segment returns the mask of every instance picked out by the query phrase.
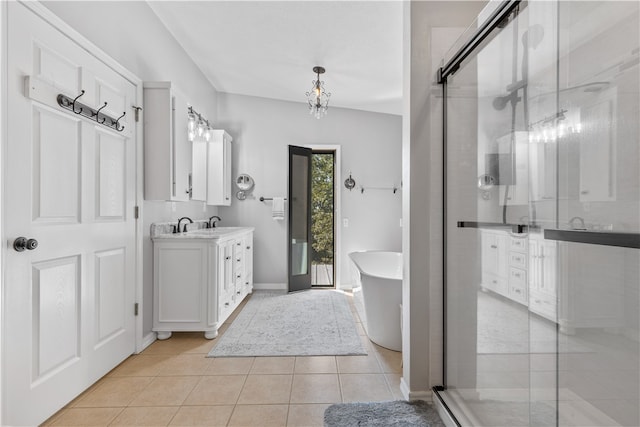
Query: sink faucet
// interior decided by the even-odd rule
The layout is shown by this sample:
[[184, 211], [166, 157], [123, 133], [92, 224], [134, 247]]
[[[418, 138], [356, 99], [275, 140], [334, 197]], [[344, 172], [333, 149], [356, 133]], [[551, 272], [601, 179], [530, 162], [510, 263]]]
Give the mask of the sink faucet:
[[[221, 221], [221, 218], [218, 216], [213, 216], [209, 218], [208, 227], [209, 228], [215, 228], [216, 224], [217, 221]], [[214, 219], [215, 217], [215, 221]]]
[[[586, 228], [585, 223], [583, 218], [578, 216], [577, 216], [570, 218], [569, 223], [571, 229], [576, 230], [586, 230]], [[577, 221], [580, 224], [577, 226], [573, 223]]]
[[[182, 221], [186, 219], [187, 221], [188, 219], [189, 223], [193, 223], [193, 219], [192, 221], [189, 217], [183, 217], [179, 219], [176, 227], [174, 232], [179, 233], [180, 231], [180, 225]], [[185, 224], [182, 231], [185, 232], [187, 231], [187, 224]]]

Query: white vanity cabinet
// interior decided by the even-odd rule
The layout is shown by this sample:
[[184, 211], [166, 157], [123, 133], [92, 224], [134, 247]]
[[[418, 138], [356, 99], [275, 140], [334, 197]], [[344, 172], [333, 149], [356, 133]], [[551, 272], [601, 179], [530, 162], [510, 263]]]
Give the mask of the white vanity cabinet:
[[238, 305], [253, 290], [252, 267], [252, 243], [253, 227], [229, 227], [158, 236], [154, 237], [154, 301], [153, 330], [158, 333], [158, 339], [168, 339], [173, 331], [204, 331], [206, 339], [215, 339], [219, 327], [225, 321]]
[[512, 236], [505, 232], [490, 230], [482, 230], [482, 245], [482, 289], [492, 291], [519, 303], [526, 305], [528, 301], [526, 239]]
[[187, 127], [188, 101], [171, 82], [145, 82], [143, 87], [144, 101], [144, 157], [145, 187], [144, 196], [146, 200], [157, 200], [186, 201], [190, 200], [190, 181], [192, 154], [192, 144], [188, 140]]
[[225, 130], [211, 130], [211, 139], [208, 143], [205, 140], [194, 142], [193, 149], [193, 197], [199, 200], [205, 200], [208, 205], [221, 206], [230, 206], [232, 197], [231, 192], [231, 174], [232, 138]]

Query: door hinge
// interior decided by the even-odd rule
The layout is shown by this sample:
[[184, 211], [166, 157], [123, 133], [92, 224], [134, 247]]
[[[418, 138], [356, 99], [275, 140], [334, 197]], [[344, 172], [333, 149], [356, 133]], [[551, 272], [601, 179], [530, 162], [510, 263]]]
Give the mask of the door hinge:
[[139, 122], [139, 113], [142, 109], [141, 107], [133, 106], [132, 107], [135, 112], [135, 121], [138, 122]]
[[139, 206], [135, 206], [134, 209], [134, 218], [137, 219], [139, 218]]
[[139, 303], [135, 303], [134, 306], [134, 315], [137, 316], [138, 316], [139, 310]]

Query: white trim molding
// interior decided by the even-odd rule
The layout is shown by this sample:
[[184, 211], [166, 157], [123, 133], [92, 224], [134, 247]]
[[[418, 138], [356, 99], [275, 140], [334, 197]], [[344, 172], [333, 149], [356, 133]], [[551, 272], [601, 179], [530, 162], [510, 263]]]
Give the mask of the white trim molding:
[[431, 390], [419, 391], [411, 391], [409, 387], [406, 382], [404, 376], [400, 380], [400, 389], [405, 400], [411, 401], [420, 400], [426, 401], [428, 403], [432, 403], [433, 398], [433, 394]]
[[288, 287], [286, 283], [254, 283], [253, 285], [253, 289], [256, 290], [288, 290]]

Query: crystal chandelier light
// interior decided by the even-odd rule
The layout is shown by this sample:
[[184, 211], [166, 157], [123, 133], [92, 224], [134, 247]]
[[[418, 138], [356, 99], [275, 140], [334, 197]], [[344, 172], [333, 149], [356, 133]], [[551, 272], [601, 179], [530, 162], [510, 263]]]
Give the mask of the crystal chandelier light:
[[310, 113], [318, 119], [324, 116], [327, 112], [329, 100], [331, 93], [325, 92], [324, 86], [324, 82], [320, 80], [320, 74], [325, 73], [325, 68], [316, 65], [313, 70], [317, 75], [317, 80], [312, 82], [313, 86], [312, 90], [305, 93], [309, 105]]

